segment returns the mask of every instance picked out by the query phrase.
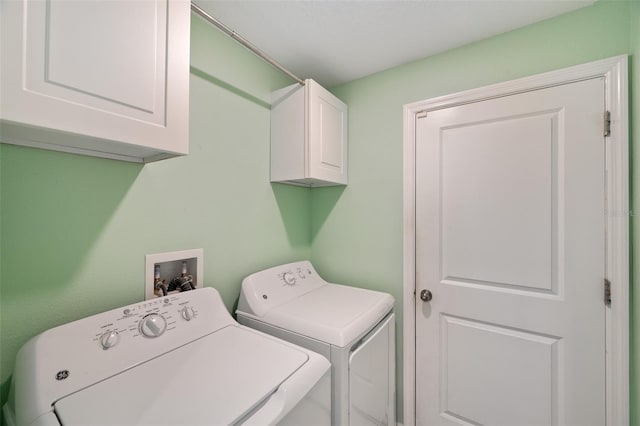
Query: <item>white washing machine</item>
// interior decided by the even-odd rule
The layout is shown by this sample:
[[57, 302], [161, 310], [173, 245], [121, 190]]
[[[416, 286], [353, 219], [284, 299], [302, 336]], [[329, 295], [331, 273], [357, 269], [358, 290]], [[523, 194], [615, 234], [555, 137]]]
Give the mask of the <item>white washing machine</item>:
[[322, 279], [308, 260], [275, 267], [250, 275], [244, 279], [236, 316], [240, 323], [281, 338], [324, 355], [332, 364], [332, 414], [334, 426], [351, 425], [395, 425], [395, 328], [393, 308], [394, 300], [390, 294], [347, 286], [328, 283]]
[[48, 330], [27, 342], [19, 352], [9, 400], [3, 409], [7, 425], [119, 425], [292, 425], [311, 424], [330, 425], [330, 363], [315, 353], [240, 325], [233, 320], [214, 288], [204, 288], [136, 304], [106, 312]]

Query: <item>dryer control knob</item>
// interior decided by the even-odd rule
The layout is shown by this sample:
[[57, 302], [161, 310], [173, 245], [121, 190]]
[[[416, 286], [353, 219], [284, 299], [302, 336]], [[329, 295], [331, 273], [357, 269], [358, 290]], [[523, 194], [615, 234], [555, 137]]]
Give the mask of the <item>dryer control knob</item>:
[[296, 281], [296, 277], [291, 273], [289, 272], [285, 272], [282, 276], [282, 278], [287, 285], [291, 285], [291, 286], [295, 285]]
[[195, 313], [193, 309], [193, 308], [186, 306], [181, 309], [180, 313], [183, 319], [187, 321], [189, 321], [195, 317]]
[[153, 338], [158, 337], [163, 334], [166, 330], [167, 324], [166, 319], [161, 315], [156, 313], [152, 313], [147, 315], [140, 321], [139, 328], [140, 333], [146, 337]]
[[118, 344], [119, 342], [119, 336], [118, 332], [114, 330], [111, 330], [106, 332], [101, 336], [99, 340], [103, 350], [106, 350]]

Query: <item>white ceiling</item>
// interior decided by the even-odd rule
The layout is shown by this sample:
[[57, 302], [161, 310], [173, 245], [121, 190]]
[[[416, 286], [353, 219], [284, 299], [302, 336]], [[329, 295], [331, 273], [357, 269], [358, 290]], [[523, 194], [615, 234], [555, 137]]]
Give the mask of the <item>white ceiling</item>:
[[534, 23], [593, 4], [595, 0], [392, 0], [377, 1], [355, 0], [278, 1], [274, 0], [249, 1], [208, 0], [195, 0], [198, 5], [259, 48], [301, 78], [312, 78], [324, 86], [329, 87], [356, 79], [380, 71]]

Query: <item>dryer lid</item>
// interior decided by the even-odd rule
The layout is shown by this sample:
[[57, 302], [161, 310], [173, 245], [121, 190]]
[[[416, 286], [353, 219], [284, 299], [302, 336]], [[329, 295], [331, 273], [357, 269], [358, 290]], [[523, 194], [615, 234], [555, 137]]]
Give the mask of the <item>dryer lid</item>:
[[[394, 302], [393, 298], [390, 294], [359, 288], [335, 284], [327, 284], [286, 303], [271, 309], [263, 316], [257, 319], [275, 326], [343, 348], [358, 339], [372, 328], [392, 310]], [[238, 310], [239, 315], [244, 314]]]
[[54, 408], [57, 415], [63, 425], [160, 425], [231, 424], [248, 415], [284, 381], [307, 363], [308, 355], [302, 351], [244, 327], [229, 326], [219, 331], [116, 375], [56, 402]]

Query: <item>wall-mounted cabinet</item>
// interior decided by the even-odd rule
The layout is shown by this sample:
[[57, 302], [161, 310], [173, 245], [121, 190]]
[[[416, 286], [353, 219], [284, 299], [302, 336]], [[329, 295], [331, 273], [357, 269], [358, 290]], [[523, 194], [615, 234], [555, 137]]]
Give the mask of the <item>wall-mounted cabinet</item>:
[[111, 1], [24, 0], [0, 2], [1, 28], [1, 65], [0, 142], [138, 162], [148, 162], [188, 153], [188, 130], [190, 3], [186, 1], [155, 0], [141, 1]]
[[348, 109], [344, 103], [313, 80], [307, 79], [304, 86], [296, 84], [277, 91], [272, 94], [271, 122], [271, 181], [312, 187], [321, 186], [347, 185]]

